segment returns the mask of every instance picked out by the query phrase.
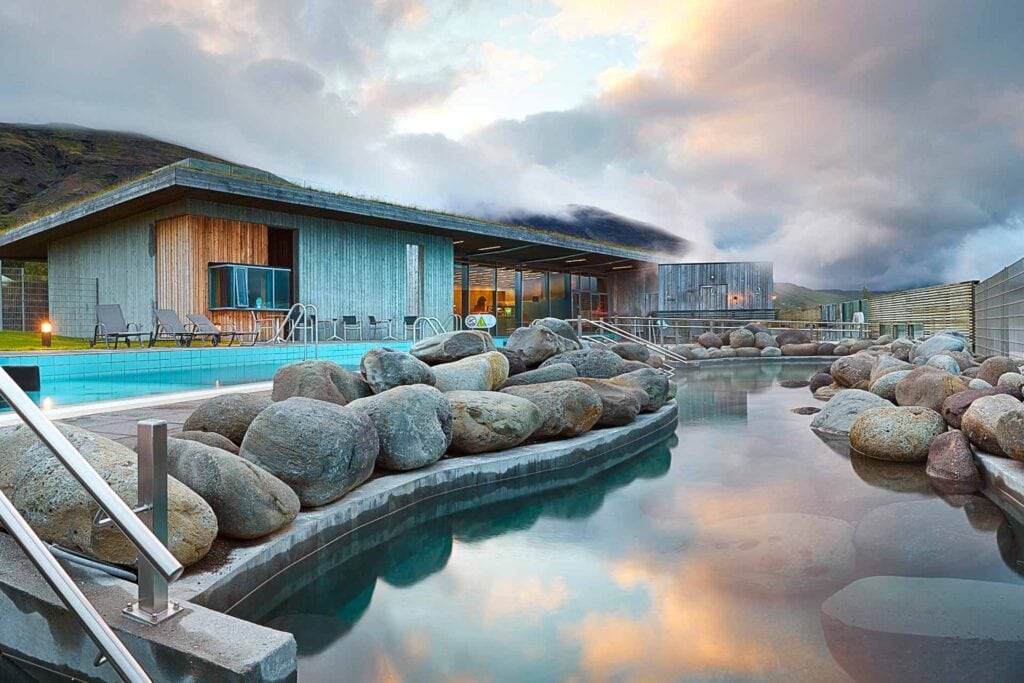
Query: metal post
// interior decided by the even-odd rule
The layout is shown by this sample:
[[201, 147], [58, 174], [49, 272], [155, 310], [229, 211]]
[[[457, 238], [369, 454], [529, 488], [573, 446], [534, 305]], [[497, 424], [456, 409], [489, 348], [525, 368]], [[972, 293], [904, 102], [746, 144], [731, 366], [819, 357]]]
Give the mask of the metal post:
[[[137, 424], [138, 450], [138, 505], [140, 518], [160, 542], [166, 545], [168, 533], [167, 438], [167, 423], [162, 420], [143, 420]], [[123, 610], [126, 616], [144, 623], [157, 624], [183, 611], [177, 602], [168, 603], [168, 582], [145, 558], [138, 556], [138, 602], [130, 604]]]

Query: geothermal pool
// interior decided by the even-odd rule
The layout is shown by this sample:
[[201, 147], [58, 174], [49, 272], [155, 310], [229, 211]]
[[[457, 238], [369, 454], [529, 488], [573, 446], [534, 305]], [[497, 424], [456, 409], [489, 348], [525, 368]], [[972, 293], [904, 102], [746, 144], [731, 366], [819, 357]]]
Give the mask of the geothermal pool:
[[[821, 606], [831, 595], [865, 576], [915, 577], [879, 580], [894, 590], [979, 603], [1022, 585], [1015, 531], [996, 506], [981, 496], [938, 496], [929, 486], [921, 465], [895, 465], [849, 455], [846, 441], [824, 443], [808, 427], [811, 417], [790, 412], [795, 408], [820, 405], [806, 388], [784, 388], [779, 381], [807, 378], [822, 362], [805, 363], [743, 364], [680, 373], [678, 430], [669, 441], [603, 473], [567, 473], [563, 489], [531, 494], [529, 478], [507, 487], [511, 500], [412, 525], [419, 513], [368, 527], [340, 548], [330, 548], [300, 563], [232, 612], [294, 634], [298, 643], [300, 680], [532, 681], [577, 680], [728, 680], [825, 681], [870, 680], [887, 667], [885, 648], [895, 640], [884, 631], [904, 629], [909, 615], [873, 607], [856, 596], [840, 610], [877, 610], [865, 619], [880, 630], [857, 641], [825, 636]], [[928, 657], [927, 648], [900, 656], [916, 679], [966, 674]], [[994, 647], [969, 672], [975, 680], [998, 677], [1002, 667], [1018, 665]], [[956, 617], [964, 633], [986, 631], [980, 609]], [[943, 582], [935, 577], [977, 580]]]

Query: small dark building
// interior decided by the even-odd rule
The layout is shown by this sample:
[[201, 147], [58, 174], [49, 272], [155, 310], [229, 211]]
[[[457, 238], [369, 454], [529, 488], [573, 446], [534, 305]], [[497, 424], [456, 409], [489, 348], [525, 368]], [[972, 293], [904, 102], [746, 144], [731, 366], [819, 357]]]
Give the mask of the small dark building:
[[719, 262], [715, 263], [695, 263], [663, 264], [659, 265], [659, 317], [707, 318], [774, 319], [773, 263], [769, 262]]

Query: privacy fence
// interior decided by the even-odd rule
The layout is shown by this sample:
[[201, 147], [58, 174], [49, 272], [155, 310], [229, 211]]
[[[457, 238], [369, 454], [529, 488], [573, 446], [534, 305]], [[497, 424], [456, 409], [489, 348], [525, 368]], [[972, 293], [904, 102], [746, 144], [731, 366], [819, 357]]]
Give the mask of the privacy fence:
[[975, 307], [976, 325], [975, 348], [976, 352], [988, 355], [1007, 355], [1015, 357], [1024, 357], [1024, 258], [1001, 270], [977, 285], [975, 297]]
[[53, 322], [55, 334], [71, 336], [87, 336], [94, 325], [99, 283], [96, 278], [50, 278], [46, 275], [21, 268], [7, 266], [0, 268], [3, 283], [0, 287], [0, 329], [11, 331], [38, 331], [42, 322], [48, 320]]

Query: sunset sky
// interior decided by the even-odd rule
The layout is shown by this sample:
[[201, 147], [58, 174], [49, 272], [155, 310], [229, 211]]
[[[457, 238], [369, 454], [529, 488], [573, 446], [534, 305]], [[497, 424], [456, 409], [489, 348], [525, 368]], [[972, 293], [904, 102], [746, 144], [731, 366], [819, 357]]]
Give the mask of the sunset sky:
[[432, 208], [491, 215], [510, 209], [557, 212], [569, 204], [588, 204], [657, 225], [695, 242], [692, 258], [775, 260], [777, 278], [811, 286], [884, 289], [987, 276], [1024, 254], [1024, 12], [1018, 3], [911, 1], [854, 2], [591, 0], [354, 0], [345, 2], [264, 0], [6, 1], [0, 4], [0, 121], [57, 122], [140, 132], [336, 189]]

